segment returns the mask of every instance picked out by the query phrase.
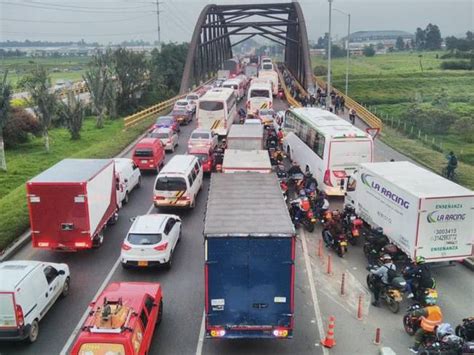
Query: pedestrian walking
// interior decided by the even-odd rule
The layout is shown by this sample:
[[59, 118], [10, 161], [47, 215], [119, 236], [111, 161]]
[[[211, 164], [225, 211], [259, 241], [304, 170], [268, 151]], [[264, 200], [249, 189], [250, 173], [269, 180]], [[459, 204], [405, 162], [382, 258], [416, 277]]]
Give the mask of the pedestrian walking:
[[316, 98], [314, 94], [314, 93], [310, 95], [310, 106], [313, 107], [315, 106], [316, 102]]
[[341, 96], [337, 95], [335, 97], [335, 114], [338, 114], [339, 113], [340, 105], [340, 97]]
[[345, 98], [346, 97], [342, 96], [340, 98], [340, 108], [342, 113], [344, 114], [345, 110]]
[[351, 108], [349, 112], [349, 118], [352, 124], [356, 124], [355, 123], [356, 112], [354, 108]]

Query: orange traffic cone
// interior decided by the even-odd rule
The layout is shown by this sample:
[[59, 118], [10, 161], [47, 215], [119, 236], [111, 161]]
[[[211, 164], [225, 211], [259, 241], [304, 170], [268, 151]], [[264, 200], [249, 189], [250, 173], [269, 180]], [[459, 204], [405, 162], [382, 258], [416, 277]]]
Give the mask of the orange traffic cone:
[[330, 316], [329, 319], [329, 324], [326, 338], [321, 341], [321, 343], [324, 347], [331, 348], [336, 345], [336, 343], [334, 337], [335, 318], [334, 316]]

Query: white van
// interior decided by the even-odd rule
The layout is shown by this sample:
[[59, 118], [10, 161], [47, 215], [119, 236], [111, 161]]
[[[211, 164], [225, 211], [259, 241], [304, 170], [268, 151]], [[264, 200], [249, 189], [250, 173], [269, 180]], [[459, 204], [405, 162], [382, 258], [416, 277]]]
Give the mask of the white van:
[[194, 208], [196, 203], [196, 197], [202, 186], [203, 180], [203, 170], [199, 159], [193, 155], [175, 155], [162, 169], [155, 180], [154, 189], [154, 203], [156, 207], [183, 207]]
[[65, 264], [36, 261], [7, 261], [0, 264], [0, 340], [26, 340], [31, 343], [36, 342], [39, 332], [39, 322], [58, 298], [68, 296], [70, 284], [70, 276], [69, 267]]
[[132, 159], [124, 158], [114, 158], [115, 166], [115, 170], [116, 174], [117, 184], [119, 184], [117, 191], [117, 202], [120, 208], [129, 201], [129, 195], [134, 188], [140, 187], [141, 183], [141, 174], [139, 169], [134, 163]]
[[257, 114], [258, 110], [265, 109], [271, 109], [273, 106], [273, 99], [271, 83], [268, 81], [259, 81], [255, 82], [253, 80], [248, 90], [247, 101], [247, 114]]
[[242, 79], [238, 77], [235, 78], [226, 80], [227, 81], [223, 82], [222, 87], [226, 88], [230, 88], [234, 90], [234, 94], [237, 99], [237, 100], [241, 100], [244, 96], [245, 94], [245, 87], [244, 83]]

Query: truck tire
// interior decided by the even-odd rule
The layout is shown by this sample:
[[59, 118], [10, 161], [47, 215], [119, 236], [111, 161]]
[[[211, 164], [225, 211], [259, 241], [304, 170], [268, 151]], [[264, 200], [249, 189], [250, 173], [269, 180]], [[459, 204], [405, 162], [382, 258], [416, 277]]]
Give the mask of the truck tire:
[[70, 277], [67, 277], [63, 286], [63, 288], [61, 294], [61, 298], [63, 298], [67, 297], [70, 291]]
[[33, 343], [37, 340], [39, 332], [39, 324], [37, 319], [36, 319], [32, 321], [27, 339], [26, 339], [28, 343]]
[[136, 187], [136, 188], [140, 188], [141, 186], [141, 176], [139, 176], [138, 181]]
[[[107, 225], [114, 225], [117, 221], [119, 217], [118, 213], [116, 211], [112, 216], [107, 222]], [[117, 206], [117, 210], [118, 212], [118, 208]]]
[[127, 191], [124, 198], [123, 203], [124, 204], [128, 204], [129, 200], [129, 192]]
[[170, 259], [169, 257], [168, 263], [167, 261], [164, 265], [167, 270], [170, 270], [172, 266], [173, 253], [173, 249], [170, 254]]
[[93, 248], [98, 249], [96, 248], [100, 248], [103, 244], [104, 235], [103, 234], [103, 230], [101, 230], [93, 240]]

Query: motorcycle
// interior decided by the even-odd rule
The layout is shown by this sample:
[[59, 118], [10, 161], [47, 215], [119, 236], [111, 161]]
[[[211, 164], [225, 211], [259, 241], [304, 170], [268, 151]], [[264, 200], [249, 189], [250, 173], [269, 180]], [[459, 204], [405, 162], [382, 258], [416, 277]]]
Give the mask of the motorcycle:
[[361, 229], [363, 225], [363, 221], [356, 216], [354, 208], [350, 206], [346, 206], [343, 211], [342, 216], [343, 229], [346, 231], [346, 234], [351, 245], [356, 245], [361, 234]]
[[311, 210], [306, 211], [301, 208], [299, 199], [290, 202], [290, 216], [292, 221], [296, 229], [300, 224], [310, 233], [314, 231], [314, 227], [315, 220], [313, 223], [312, 219], [314, 218], [313, 214]]
[[455, 332], [456, 335], [461, 337], [466, 341], [470, 342], [474, 342], [474, 317], [468, 317], [470, 318], [465, 318], [462, 320], [462, 324], [460, 324], [456, 327]]
[[408, 307], [406, 312], [403, 318], [403, 323], [405, 332], [411, 336], [413, 336], [420, 327], [420, 322], [422, 321], [418, 318], [412, 316], [412, 312], [420, 309], [423, 308], [420, 303], [415, 303]]
[[380, 265], [379, 261], [382, 248], [389, 243], [388, 238], [376, 229], [372, 229], [370, 233], [365, 236], [365, 242], [363, 247], [363, 251], [368, 260], [369, 265]]
[[[403, 291], [406, 285], [406, 282], [403, 277], [399, 276], [393, 278], [389, 285], [383, 285], [379, 295], [380, 299], [384, 301], [387, 305], [389, 309], [392, 313], [399, 313], [400, 305], [403, 299]], [[366, 280], [368, 287], [372, 292], [374, 291], [378, 276], [371, 273], [369, 273]]]
[[340, 233], [337, 237], [333, 237], [330, 232], [325, 226], [322, 231], [323, 240], [332, 242], [327, 243], [328, 247], [329, 247], [334, 250], [339, 257], [343, 257], [347, 252], [348, 251], [347, 246], [348, 244], [347, 239], [344, 233]]

